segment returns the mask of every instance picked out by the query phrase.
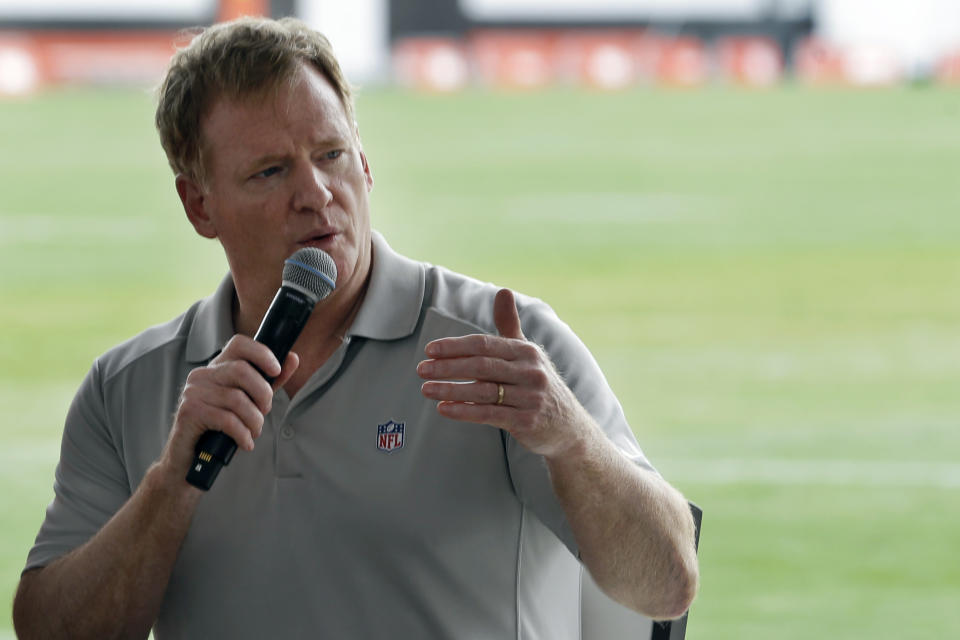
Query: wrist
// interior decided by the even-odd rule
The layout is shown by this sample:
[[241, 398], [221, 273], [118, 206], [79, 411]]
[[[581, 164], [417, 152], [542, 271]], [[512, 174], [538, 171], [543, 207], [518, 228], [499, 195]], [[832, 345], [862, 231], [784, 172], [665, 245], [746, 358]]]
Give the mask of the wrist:
[[205, 492], [193, 486], [186, 481], [186, 472], [181, 465], [174, 464], [165, 456], [149, 468], [144, 478], [142, 485], [146, 491], [163, 496], [177, 504], [190, 508], [194, 507]]
[[602, 446], [606, 436], [587, 411], [578, 402], [566, 421], [567, 427], [561, 430], [567, 434], [554, 445], [550, 451], [543, 456], [549, 464], [576, 466], [595, 456], [598, 448]]

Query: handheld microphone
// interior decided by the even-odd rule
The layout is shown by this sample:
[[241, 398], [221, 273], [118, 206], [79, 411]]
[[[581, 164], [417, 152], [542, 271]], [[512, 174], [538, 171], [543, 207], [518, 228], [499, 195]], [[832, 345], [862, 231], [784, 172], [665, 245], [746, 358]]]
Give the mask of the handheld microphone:
[[[269, 347], [281, 365], [307, 322], [316, 303], [329, 295], [336, 286], [337, 268], [332, 258], [322, 250], [306, 246], [292, 254], [285, 262], [282, 275], [282, 284], [265, 315], [254, 339]], [[235, 441], [223, 432], [211, 430], [202, 434], [195, 447], [195, 458], [186, 478], [190, 484], [204, 490], [209, 490], [222, 467], [230, 462], [237, 447]], [[272, 383], [274, 379], [261, 372], [267, 381]]]

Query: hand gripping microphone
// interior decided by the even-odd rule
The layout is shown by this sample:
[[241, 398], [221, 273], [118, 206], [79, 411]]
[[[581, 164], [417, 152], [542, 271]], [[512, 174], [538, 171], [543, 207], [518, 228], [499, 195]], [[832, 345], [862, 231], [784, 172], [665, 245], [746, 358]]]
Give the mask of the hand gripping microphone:
[[[285, 262], [282, 274], [282, 284], [265, 315], [254, 339], [269, 347], [281, 365], [307, 322], [316, 303], [330, 294], [336, 286], [337, 270], [334, 261], [328, 254], [318, 248], [306, 247], [295, 252]], [[209, 490], [222, 467], [230, 462], [237, 447], [235, 441], [223, 432], [211, 430], [202, 434], [195, 447], [195, 458], [186, 478], [189, 483], [203, 490]], [[268, 382], [273, 382], [273, 378], [264, 375]]]

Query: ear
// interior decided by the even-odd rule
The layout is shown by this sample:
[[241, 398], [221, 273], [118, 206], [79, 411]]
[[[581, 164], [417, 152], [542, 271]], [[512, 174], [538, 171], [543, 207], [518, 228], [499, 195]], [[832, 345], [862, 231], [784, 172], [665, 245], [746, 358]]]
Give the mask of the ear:
[[374, 182], [371, 170], [363, 149], [359, 131], [359, 124], [354, 120], [354, 133], [361, 160], [362, 167], [365, 177], [368, 192], [372, 190]]
[[370, 167], [364, 152], [360, 149], [360, 157], [365, 178], [368, 192], [372, 190], [374, 183], [374, 181]]
[[212, 239], [217, 237], [216, 229], [206, 208], [206, 192], [196, 181], [182, 174], [178, 174], [175, 179], [176, 189], [188, 219], [197, 233], [203, 237]]

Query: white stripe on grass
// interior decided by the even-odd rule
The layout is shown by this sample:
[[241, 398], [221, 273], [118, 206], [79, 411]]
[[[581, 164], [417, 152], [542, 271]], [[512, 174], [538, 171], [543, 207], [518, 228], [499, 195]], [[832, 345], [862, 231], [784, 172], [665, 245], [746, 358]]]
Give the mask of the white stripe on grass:
[[[836, 459], [721, 458], [716, 459], [658, 458], [653, 462], [669, 481], [698, 483], [712, 485], [782, 485], [805, 486], [824, 485], [866, 487], [890, 487], [960, 489], [960, 463], [942, 462], [920, 462]], [[5, 472], [23, 465], [32, 468], [52, 467], [56, 463], [59, 453], [59, 438], [46, 438], [39, 441], [8, 444], [0, 453], [0, 477], [18, 474]]]
[[709, 214], [717, 209], [717, 201], [703, 196], [674, 193], [559, 192], [548, 194], [540, 193], [503, 196], [495, 209], [511, 217], [523, 220], [548, 220], [554, 223], [568, 223], [583, 224], [587, 218], [590, 222], [631, 223], [707, 222]]
[[93, 241], [100, 242], [106, 239], [126, 239], [149, 236], [158, 232], [158, 226], [155, 220], [135, 215], [127, 217], [109, 217], [44, 214], [28, 215], [10, 215], [2, 214], [0, 218], [0, 246], [7, 245], [46, 243], [57, 241]]
[[895, 487], [952, 489], [960, 488], [960, 464], [947, 462], [919, 462], [828, 459], [797, 459], [743, 458], [704, 460], [682, 459], [667, 459], [655, 461], [659, 470], [671, 481], [721, 485], [749, 484], [754, 485], [835, 485], [865, 487]]

